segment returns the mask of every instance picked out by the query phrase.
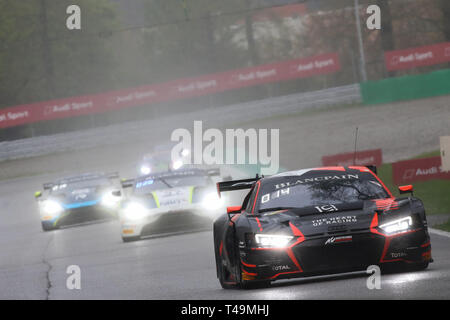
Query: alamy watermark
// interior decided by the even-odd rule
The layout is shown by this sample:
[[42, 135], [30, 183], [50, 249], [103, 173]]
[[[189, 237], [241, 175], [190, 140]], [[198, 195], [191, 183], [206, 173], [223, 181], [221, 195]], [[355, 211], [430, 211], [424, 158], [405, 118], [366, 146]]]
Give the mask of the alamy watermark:
[[66, 272], [69, 275], [66, 281], [66, 288], [69, 290], [81, 290], [81, 268], [77, 265], [71, 265], [67, 267]]
[[67, 7], [66, 12], [69, 16], [66, 20], [66, 25], [67, 29], [72, 30], [81, 30], [81, 8], [77, 5], [71, 5]]
[[186, 128], [180, 128], [173, 131], [171, 136], [171, 140], [178, 143], [172, 149], [171, 155], [173, 162], [180, 160], [180, 155], [183, 150], [192, 150], [189, 157], [183, 160], [183, 164], [210, 165], [221, 165], [225, 164], [230, 165], [261, 165], [261, 174], [270, 175], [277, 173], [279, 169], [279, 129], [267, 129], [225, 129], [224, 133], [221, 129], [211, 128], [203, 131], [203, 121], [194, 121], [193, 134]]
[[379, 6], [377, 5], [369, 5], [367, 8], [366, 13], [370, 15], [366, 22], [367, 28], [370, 30], [380, 30], [381, 28], [381, 10]]
[[375, 265], [372, 265], [367, 268], [366, 273], [370, 276], [367, 278], [366, 285], [369, 290], [375, 290], [373, 289], [380, 290], [381, 288], [381, 271], [379, 266]]

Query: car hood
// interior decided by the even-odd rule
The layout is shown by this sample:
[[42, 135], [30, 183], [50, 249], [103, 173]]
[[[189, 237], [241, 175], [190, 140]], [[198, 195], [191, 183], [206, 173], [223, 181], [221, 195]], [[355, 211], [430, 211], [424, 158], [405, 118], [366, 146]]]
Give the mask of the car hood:
[[384, 214], [398, 209], [401, 205], [398, 200], [390, 199], [381, 199], [379, 200], [369, 200], [341, 205], [329, 206], [330, 205], [297, 209], [281, 210], [270, 212], [261, 213], [261, 215], [248, 218], [256, 221], [256, 225], [260, 225], [265, 233], [277, 233], [286, 228], [291, 228], [291, 225], [300, 230], [304, 236], [309, 236], [327, 233], [353, 232], [370, 228], [376, 212]]

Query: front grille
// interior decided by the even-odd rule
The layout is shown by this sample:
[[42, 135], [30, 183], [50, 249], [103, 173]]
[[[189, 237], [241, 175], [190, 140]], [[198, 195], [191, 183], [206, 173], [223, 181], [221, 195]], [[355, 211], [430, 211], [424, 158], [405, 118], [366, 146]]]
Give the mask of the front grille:
[[84, 207], [70, 210], [66, 211], [64, 216], [58, 220], [58, 226], [67, 226], [86, 222], [99, 220], [110, 219], [114, 219], [115, 217], [114, 213], [100, 207], [96, 206], [89, 207]]
[[312, 240], [308, 240], [293, 248], [294, 253], [305, 272], [315, 272], [324, 270], [347, 269], [352, 269], [360, 267], [365, 267], [379, 262], [384, 245], [384, 241], [379, 236], [369, 233], [361, 234], [352, 235], [352, 241], [346, 242], [341, 242], [325, 244], [330, 237], [325, 237]]
[[190, 212], [171, 212], [161, 216], [158, 220], [152, 223], [147, 225], [142, 229], [141, 236], [147, 236], [155, 234], [159, 234], [179, 232], [196, 230], [203, 229], [212, 229], [212, 225], [213, 223], [211, 219], [194, 214]]

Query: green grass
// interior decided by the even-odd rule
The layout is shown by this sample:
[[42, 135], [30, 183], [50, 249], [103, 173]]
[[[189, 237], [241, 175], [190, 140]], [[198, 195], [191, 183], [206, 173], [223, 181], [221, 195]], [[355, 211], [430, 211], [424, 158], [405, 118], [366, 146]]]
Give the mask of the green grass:
[[440, 229], [446, 231], [450, 232], [450, 220], [446, 222], [446, 223], [434, 226], [434, 228]]
[[[432, 180], [430, 181], [413, 183], [414, 189], [414, 195], [423, 201], [426, 209], [427, 214], [450, 214], [450, 180]], [[386, 185], [395, 195], [399, 195], [398, 188], [394, 183], [392, 177], [392, 164], [384, 164], [378, 168], [378, 175]], [[423, 158], [437, 156], [441, 153], [438, 151], [434, 151], [432, 152], [420, 155], [414, 158]]]

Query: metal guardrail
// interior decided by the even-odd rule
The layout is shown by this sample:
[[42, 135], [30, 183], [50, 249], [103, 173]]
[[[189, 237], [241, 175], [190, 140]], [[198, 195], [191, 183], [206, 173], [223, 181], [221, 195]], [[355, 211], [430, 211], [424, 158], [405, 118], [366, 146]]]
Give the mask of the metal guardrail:
[[80, 131], [24, 139], [0, 143], [0, 161], [20, 159], [61, 152], [73, 151], [111, 145], [119, 145], [125, 143], [141, 141], [151, 133], [167, 127], [186, 127], [186, 123], [201, 119], [206, 125], [222, 127], [244, 122], [259, 120], [278, 115], [292, 114], [311, 109], [318, 109], [333, 105], [357, 103], [361, 102], [360, 88], [358, 84], [305, 93], [295, 94], [228, 106], [203, 109], [197, 111], [167, 116], [157, 119], [151, 119], [107, 126]]

